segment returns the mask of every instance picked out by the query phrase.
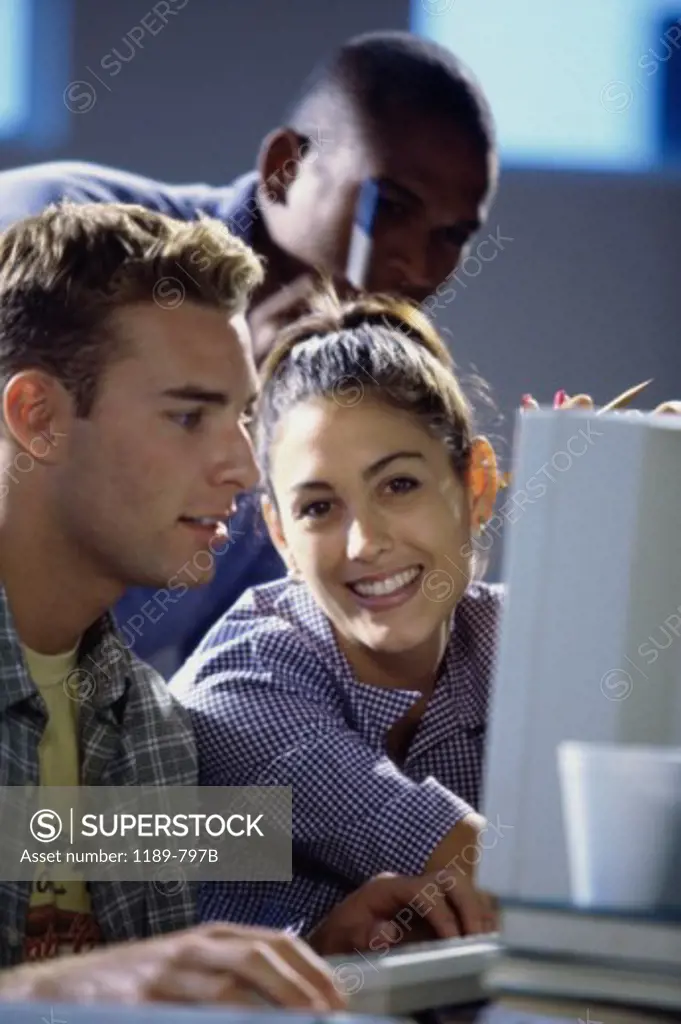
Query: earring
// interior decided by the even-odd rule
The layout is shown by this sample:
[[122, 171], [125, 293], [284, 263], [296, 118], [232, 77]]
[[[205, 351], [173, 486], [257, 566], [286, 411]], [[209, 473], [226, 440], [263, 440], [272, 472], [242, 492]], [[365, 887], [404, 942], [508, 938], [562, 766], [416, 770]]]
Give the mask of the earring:
[[301, 576], [297, 567], [291, 566], [288, 570], [287, 576], [291, 582], [298, 583], [302, 582]]

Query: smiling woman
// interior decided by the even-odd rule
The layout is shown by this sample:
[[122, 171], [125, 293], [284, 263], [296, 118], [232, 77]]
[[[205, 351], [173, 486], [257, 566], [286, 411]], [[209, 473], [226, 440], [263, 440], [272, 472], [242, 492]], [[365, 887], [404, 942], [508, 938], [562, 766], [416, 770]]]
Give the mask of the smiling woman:
[[289, 579], [254, 588], [217, 624], [171, 686], [193, 712], [204, 784], [293, 786], [294, 874], [293, 882], [206, 886], [201, 905], [204, 917], [309, 929], [356, 884], [382, 871], [413, 874], [442, 869], [471, 876], [482, 819], [478, 817], [485, 717], [500, 599], [499, 590], [474, 581], [476, 536], [491, 513], [497, 488], [495, 455], [487, 439], [474, 435], [472, 411], [457, 380], [449, 353], [426, 317], [412, 305], [378, 297], [340, 306], [330, 297], [318, 312], [290, 327], [264, 366], [257, 435], [264, 489], [263, 510], [272, 539], [289, 568]]

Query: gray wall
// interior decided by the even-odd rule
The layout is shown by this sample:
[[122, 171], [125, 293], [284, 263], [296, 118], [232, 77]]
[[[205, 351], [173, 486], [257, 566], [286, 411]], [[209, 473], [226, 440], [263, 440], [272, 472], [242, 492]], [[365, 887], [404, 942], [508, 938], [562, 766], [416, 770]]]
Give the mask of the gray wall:
[[[643, 409], [666, 398], [681, 397], [681, 350], [678, 313], [681, 299], [679, 240], [681, 236], [681, 182], [650, 177], [508, 171], [505, 175], [485, 234], [499, 232], [502, 246], [492, 261], [470, 260], [458, 270], [454, 298], [435, 312], [463, 372], [470, 372], [472, 364], [491, 386], [498, 409], [495, 417], [483, 404], [481, 425], [499, 436], [498, 452], [508, 460], [515, 411], [524, 392], [549, 403], [560, 387], [573, 394], [586, 390], [601, 404], [640, 380], [655, 379], [638, 406]], [[500, 544], [496, 537], [487, 578], [498, 576]], [[489, 259], [494, 249], [484, 245], [480, 253]]]
[[[473, 259], [459, 272], [455, 295], [437, 313], [464, 373], [474, 365], [492, 387], [501, 417], [483, 416], [484, 427], [508, 440], [515, 407], [524, 391], [549, 401], [558, 388], [589, 391], [601, 402], [641, 379], [655, 376], [650, 401], [680, 394], [681, 351], [678, 342], [678, 246], [681, 224], [678, 182], [646, 177], [506, 171], [488, 228], [508, 239], [492, 261], [478, 264]], [[408, 0], [190, 0], [161, 28], [157, 17], [147, 17], [148, 30], [140, 27], [154, 5], [150, 0], [74, 0], [73, 47], [58, 93], [75, 79], [89, 83], [74, 95], [74, 106], [93, 106], [70, 117], [70, 138], [40, 159], [73, 157], [113, 164], [170, 180], [224, 182], [251, 166], [262, 134], [277, 123], [283, 108], [319, 55], [356, 32], [385, 27], [408, 27]], [[36, 160], [36, 154], [23, 148], [0, 149], [0, 167]], [[139, 40], [134, 57], [114, 75], [115, 50], [128, 55], [127, 33]], [[52, 10], [62, 0], [40, 0]]]

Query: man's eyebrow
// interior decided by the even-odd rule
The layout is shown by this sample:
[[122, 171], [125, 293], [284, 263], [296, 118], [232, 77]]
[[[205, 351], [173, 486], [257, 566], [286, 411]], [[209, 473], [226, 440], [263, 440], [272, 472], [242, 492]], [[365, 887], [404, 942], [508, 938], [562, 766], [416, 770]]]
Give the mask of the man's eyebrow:
[[229, 397], [226, 392], [208, 390], [198, 385], [189, 384], [179, 387], [166, 389], [160, 394], [164, 397], [194, 402], [201, 402], [223, 406], [229, 404]]
[[[380, 472], [393, 461], [406, 458], [424, 460], [424, 456], [421, 452], [415, 451], [399, 451], [385, 456], [378, 460], [363, 471], [363, 475], [364, 479], [368, 480]], [[334, 490], [328, 482], [321, 480], [308, 480], [295, 485], [293, 491], [300, 491], [309, 489]]]

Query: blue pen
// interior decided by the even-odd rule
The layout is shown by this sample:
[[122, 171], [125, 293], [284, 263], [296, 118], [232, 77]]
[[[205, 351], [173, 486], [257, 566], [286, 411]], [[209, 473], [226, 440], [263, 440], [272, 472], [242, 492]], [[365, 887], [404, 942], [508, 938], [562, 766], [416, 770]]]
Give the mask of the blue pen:
[[348, 280], [355, 288], [364, 289], [372, 250], [372, 237], [377, 209], [379, 194], [379, 187], [376, 179], [367, 179], [362, 183], [356, 205], [346, 269], [346, 276]]

